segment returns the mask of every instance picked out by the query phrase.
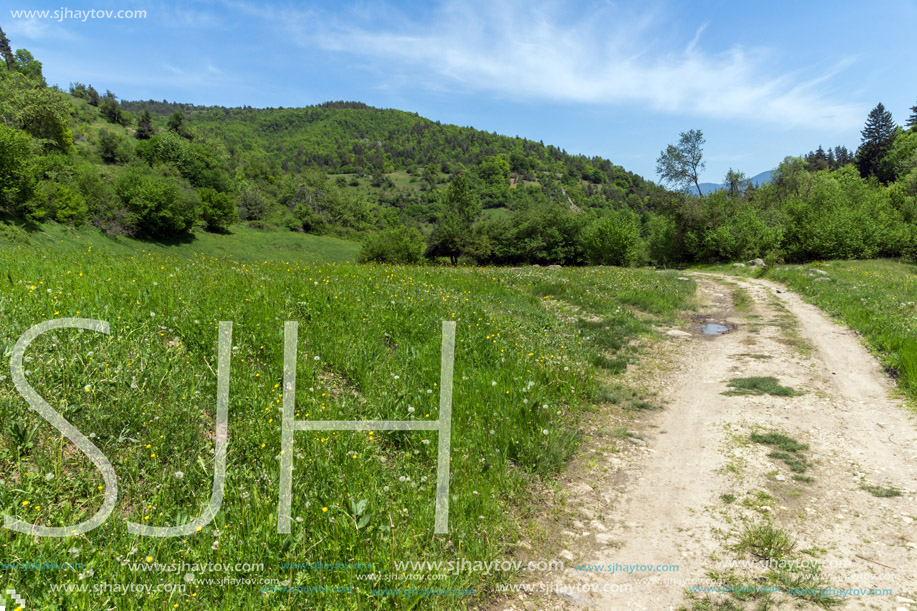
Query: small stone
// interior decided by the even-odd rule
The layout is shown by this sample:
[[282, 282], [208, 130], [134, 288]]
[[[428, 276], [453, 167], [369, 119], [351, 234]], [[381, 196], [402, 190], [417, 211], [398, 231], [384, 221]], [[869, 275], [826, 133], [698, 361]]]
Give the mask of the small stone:
[[785, 481], [786, 477], [781, 474], [777, 474], [775, 477], [775, 480], [780, 481]]
[[682, 330], [676, 329], [671, 329], [666, 331], [666, 335], [673, 337], [691, 337], [690, 333]]
[[573, 554], [570, 551], [566, 550], [562, 550], [558, 555], [562, 558], [569, 561], [573, 561], [575, 558]]
[[608, 533], [599, 533], [595, 535], [596, 541], [600, 544], [604, 545], [608, 545], [613, 543], [614, 539], [613, 535]]
[[640, 445], [644, 446], [648, 444], [643, 440], [638, 438], [632, 437], [628, 437], [627, 440], [636, 445]]

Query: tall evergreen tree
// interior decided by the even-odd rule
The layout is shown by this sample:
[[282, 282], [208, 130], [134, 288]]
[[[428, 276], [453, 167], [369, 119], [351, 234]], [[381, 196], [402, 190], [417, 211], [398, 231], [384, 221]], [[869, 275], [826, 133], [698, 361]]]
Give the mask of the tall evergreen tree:
[[152, 121], [152, 115], [148, 110], [144, 109], [139, 114], [137, 121], [137, 128], [135, 134], [135, 138], [142, 140], [149, 140], [154, 134], [154, 129]]
[[910, 129], [917, 129], [917, 105], [910, 107], [911, 114], [908, 120], [907, 125]]
[[16, 66], [16, 60], [7, 37], [0, 27], [0, 53], [5, 61], [8, 70], [11, 71], [15, 70]]
[[890, 112], [886, 110], [883, 104], [879, 103], [869, 114], [864, 128], [861, 132], [862, 139], [861, 144], [857, 152], [857, 165], [862, 177], [867, 177], [876, 175], [879, 163], [888, 151], [894, 141], [896, 125]]

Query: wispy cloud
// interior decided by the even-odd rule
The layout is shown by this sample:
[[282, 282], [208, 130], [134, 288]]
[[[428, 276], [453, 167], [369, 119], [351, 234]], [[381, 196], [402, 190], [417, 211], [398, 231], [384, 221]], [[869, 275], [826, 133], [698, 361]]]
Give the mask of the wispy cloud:
[[771, 123], [792, 127], [843, 129], [859, 124], [863, 108], [833, 98], [827, 80], [842, 63], [813, 74], [815, 67], [800, 67], [782, 72], [773, 69], [779, 55], [774, 49], [747, 49], [737, 44], [728, 48], [705, 50], [703, 36], [714, 25], [701, 24], [692, 38], [678, 42], [667, 39], [666, 16], [651, 10], [638, 15], [610, 4], [585, 13], [570, 10], [566, 3], [508, 1], [449, 0], [420, 20], [413, 20], [389, 7], [377, 9], [363, 7], [347, 21], [329, 17], [318, 23], [288, 15], [284, 25], [301, 44], [354, 55], [376, 66], [379, 72], [396, 79], [411, 75], [415, 86], [483, 91], [510, 98], [607, 105], [642, 105], [658, 112]]
[[61, 25], [56, 21], [48, 19], [28, 18], [11, 19], [4, 24], [7, 34], [12, 41], [23, 40], [37, 42], [41, 42], [49, 40], [66, 41], [78, 41], [82, 38]]

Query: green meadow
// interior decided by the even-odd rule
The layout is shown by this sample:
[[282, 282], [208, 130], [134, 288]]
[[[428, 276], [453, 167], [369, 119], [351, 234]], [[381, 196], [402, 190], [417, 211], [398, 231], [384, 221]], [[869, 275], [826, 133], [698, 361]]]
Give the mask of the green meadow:
[[[130, 243], [48, 226], [50, 233], [12, 242], [0, 240], [0, 347], [5, 363], [0, 373], [0, 504], [5, 514], [43, 526], [73, 525], [95, 514], [103, 500], [102, 475], [82, 452], [31, 409], [13, 386], [8, 363], [18, 337], [40, 321], [71, 316], [109, 322], [110, 334], [61, 328], [35, 338], [25, 355], [26, 378], [40, 396], [99, 447], [118, 473], [118, 500], [108, 520], [91, 532], [67, 538], [38, 538], [0, 529], [5, 563], [74, 563], [75, 570], [8, 570], [7, 586], [27, 593], [30, 609], [363, 609], [462, 608], [481, 602], [488, 586], [511, 575], [432, 571], [417, 582], [397, 576], [396, 561], [509, 560], [526, 516], [539, 509], [539, 482], [551, 479], [577, 450], [579, 418], [609, 392], [616, 374], [640, 356], [629, 340], [653, 332], [653, 324], [670, 319], [694, 291], [694, 284], [667, 272], [619, 268], [523, 269], [367, 266], [314, 260], [323, 252], [346, 259], [346, 244], [266, 243], [263, 255], [240, 233], [226, 237], [233, 259], [203, 241], [177, 245]], [[277, 534], [284, 321], [299, 321], [295, 417], [305, 420], [437, 420], [443, 320], [457, 322], [453, 403], [449, 533], [433, 534], [437, 459], [437, 433], [424, 431], [296, 432], [291, 534]], [[203, 513], [213, 484], [218, 322], [233, 321], [226, 484], [223, 504], [211, 523], [192, 535], [168, 539], [128, 534], [126, 521], [155, 526], [183, 525]], [[473, 593], [430, 597], [394, 588], [473, 589]], [[151, 588], [140, 596], [104, 590], [111, 583]], [[342, 563], [334, 569], [288, 568], [290, 563]], [[204, 563], [230, 564], [234, 570], [207, 572]]]

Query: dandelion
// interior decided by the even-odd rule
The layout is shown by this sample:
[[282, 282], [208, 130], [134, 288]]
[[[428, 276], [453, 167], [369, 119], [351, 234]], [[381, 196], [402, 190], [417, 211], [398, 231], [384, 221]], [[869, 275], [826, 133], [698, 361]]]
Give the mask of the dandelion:
[[492, 381], [492, 387], [496, 387], [497, 386], [497, 382], [496, 381]]
[[180, 480], [183, 479], [184, 475], [184, 473], [180, 471], [176, 471], [174, 475], [176, 479]]
[[544, 435], [548, 435], [549, 433], [549, 431], [547, 429], [543, 429], [542, 432]]
[[85, 385], [83, 389], [85, 393], [86, 392], [90, 392], [91, 388], [90, 385]]
[[145, 561], [149, 563], [153, 561], [153, 557], [151, 556], [147, 556]]
[[325, 513], [328, 511], [328, 507], [324, 506], [326, 507], [322, 507], [322, 512]]
[[408, 410], [409, 413], [413, 413], [415, 410], [415, 408], [409, 405]]
[[54, 473], [50, 472], [46, 474], [45, 479], [46, 481], [50, 481], [54, 479]]

